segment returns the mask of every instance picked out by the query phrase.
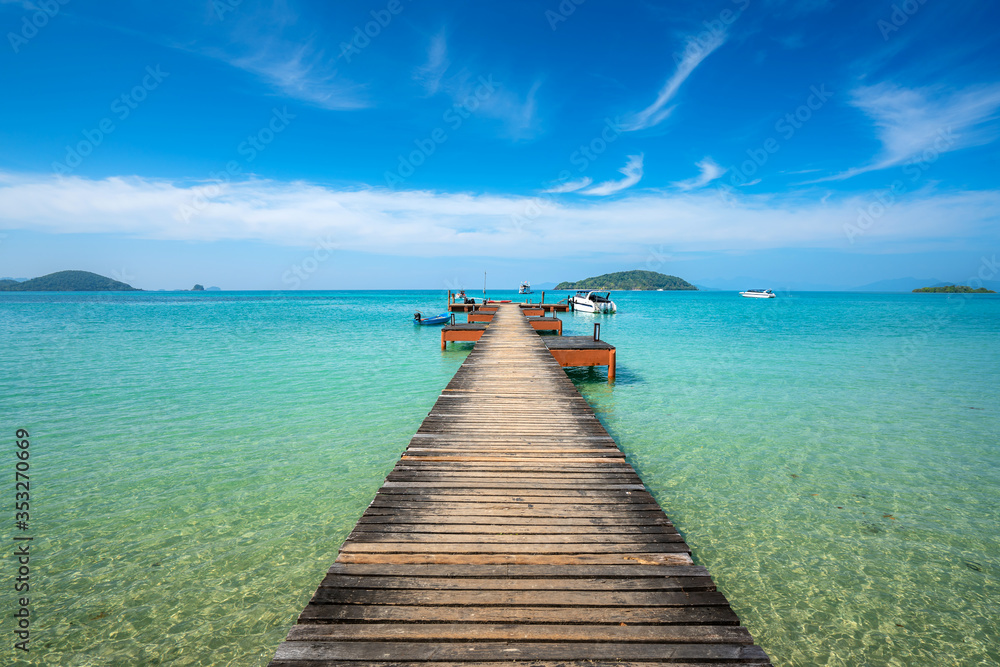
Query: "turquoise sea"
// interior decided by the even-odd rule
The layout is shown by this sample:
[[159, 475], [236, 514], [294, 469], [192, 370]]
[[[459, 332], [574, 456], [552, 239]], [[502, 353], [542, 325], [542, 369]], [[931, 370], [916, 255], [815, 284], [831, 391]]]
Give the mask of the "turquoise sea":
[[[444, 311], [444, 291], [417, 292], [0, 294], [0, 427], [7, 439], [2, 456], [5, 555], [0, 564], [3, 647], [0, 662], [42, 665], [265, 665], [311, 595], [346, 536], [471, 346], [440, 351], [438, 329], [411, 325], [412, 313]], [[616, 293], [619, 314], [599, 317], [603, 338], [618, 346], [618, 382], [608, 386], [603, 370], [571, 369], [572, 377], [746, 624], [777, 665], [1000, 665], [1000, 298], [994, 295], [791, 293], [772, 300], [743, 299], [733, 292]], [[30, 655], [15, 654], [12, 640], [15, 432], [30, 431], [31, 522], [31, 576], [32, 634]], [[566, 314], [566, 334], [588, 334], [596, 316]]]

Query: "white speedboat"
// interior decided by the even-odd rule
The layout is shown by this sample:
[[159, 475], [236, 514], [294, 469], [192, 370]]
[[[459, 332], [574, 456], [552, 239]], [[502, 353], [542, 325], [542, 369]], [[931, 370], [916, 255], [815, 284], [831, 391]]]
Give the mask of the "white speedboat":
[[771, 289], [764, 290], [756, 289], [752, 289], [738, 293], [742, 296], [750, 298], [776, 298], [776, 296]]
[[610, 298], [610, 292], [599, 293], [592, 291], [578, 291], [574, 296], [569, 299], [573, 310], [578, 312], [591, 313], [616, 313], [616, 304]]
[[531, 289], [530, 283], [527, 281], [523, 281], [520, 285], [518, 292], [520, 294], [531, 294], [533, 293]]

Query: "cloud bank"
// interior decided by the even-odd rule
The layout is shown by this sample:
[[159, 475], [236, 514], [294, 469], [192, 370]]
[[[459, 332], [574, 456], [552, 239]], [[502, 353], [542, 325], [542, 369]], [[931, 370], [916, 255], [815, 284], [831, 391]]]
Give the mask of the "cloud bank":
[[[858, 195], [820, 201], [813, 194], [744, 196], [734, 201], [707, 189], [696, 193], [650, 192], [615, 199], [580, 202], [548, 201], [541, 207], [537, 197], [426, 191], [394, 191], [378, 188], [337, 189], [313, 183], [251, 180], [225, 185], [210, 199], [204, 197], [205, 186], [134, 177], [100, 179], [0, 173], [0, 228], [55, 233], [105, 234], [150, 239], [201, 241], [252, 239], [276, 245], [309, 247], [319, 238], [333, 238], [341, 249], [393, 255], [422, 257], [471, 255], [549, 257], [594, 252], [629, 252], [644, 246], [669, 242], [675, 251], [744, 251], [756, 249], [807, 247], [849, 247], [844, 226], [857, 222], [860, 209], [872, 210], [873, 197]], [[1000, 191], [917, 192], [901, 196], [865, 225], [862, 237], [852, 246], [895, 251], [904, 245], [930, 241], [951, 247], [960, 242], [994, 253], [1000, 238]], [[193, 205], [198, 211], [186, 218], [179, 211]]]

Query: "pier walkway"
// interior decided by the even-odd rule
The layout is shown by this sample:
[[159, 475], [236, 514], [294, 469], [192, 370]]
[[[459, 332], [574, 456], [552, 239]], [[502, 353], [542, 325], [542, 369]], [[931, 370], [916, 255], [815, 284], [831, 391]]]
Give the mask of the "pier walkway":
[[444, 391], [340, 551], [335, 562], [275, 655], [270, 667], [298, 667], [425, 664], [431, 667], [466, 667], [472, 664], [577, 665], [771, 665], [703, 568], [692, 564], [689, 549], [517, 305], [501, 305], [494, 319]]

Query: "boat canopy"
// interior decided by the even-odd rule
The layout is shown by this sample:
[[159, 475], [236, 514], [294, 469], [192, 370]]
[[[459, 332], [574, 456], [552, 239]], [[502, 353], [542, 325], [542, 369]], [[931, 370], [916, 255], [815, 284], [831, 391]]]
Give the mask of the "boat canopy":
[[593, 302], [610, 302], [610, 292], [601, 293], [585, 290], [577, 291], [577, 297], [585, 298]]

